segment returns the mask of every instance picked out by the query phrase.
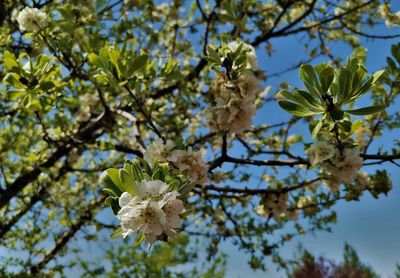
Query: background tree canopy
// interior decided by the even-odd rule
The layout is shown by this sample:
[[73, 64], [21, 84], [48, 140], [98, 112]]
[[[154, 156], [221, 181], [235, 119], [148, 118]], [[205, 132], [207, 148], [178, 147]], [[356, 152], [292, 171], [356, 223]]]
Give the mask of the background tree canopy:
[[[250, 268], [265, 270], [265, 258], [270, 257], [281, 268], [291, 263], [280, 254], [280, 247], [295, 237], [321, 230], [330, 230], [337, 218], [333, 206], [339, 201], [355, 201], [366, 192], [377, 199], [391, 190], [392, 181], [384, 166], [390, 163], [399, 166], [400, 154], [399, 128], [400, 116], [396, 103], [399, 92], [400, 44], [393, 44], [384, 68], [373, 73], [364, 66], [367, 51], [360, 38], [388, 40], [400, 37], [390, 27], [400, 25], [400, 15], [392, 9], [390, 1], [380, 0], [329, 1], [325, 0], [223, 0], [169, 1], [103, 0], [93, 1], [5, 0], [0, 2], [1, 93], [0, 98], [0, 242], [5, 254], [0, 259], [0, 275], [22, 277], [29, 275], [44, 277], [79, 275], [86, 277], [216, 277], [225, 275], [225, 256], [219, 250], [219, 243], [228, 241], [247, 254]], [[282, 59], [279, 69], [269, 72], [264, 69], [279, 47], [280, 39], [294, 36], [300, 40], [302, 48], [293, 47], [292, 51], [303, 53], [300, 60]], [[298, 71], [303, 84], [298, 88], [280, 76], [289, 71]], [[149, 207], [157, 204], [157, 226], [149, 224], [144, 216]], [[353, 50], [350, 58], [334, 51], [337, 43], [344, 43]], [[142, 189], [159, 180], [169, 188], [150, 193]], [[374, 145], [375, 139], [396, 134], [389, 145]], [[123, 223], [122, 234], [139, 234], [121, 239], [110, 239], [121, 236], [120, 219]], [[97, 256], [88, 255], [87, 246], [93, 247]], [[270, 78], [278, 78], [279, 84], [269, 84]], [[378, 165], [374, 172], [367, 170], [369, 165]], [[149, 251], [144, 239], [154, 244]], [[284, 113], [276, 114], [278, 103]], [[346, 254], [353, 254], [349, 246]]]

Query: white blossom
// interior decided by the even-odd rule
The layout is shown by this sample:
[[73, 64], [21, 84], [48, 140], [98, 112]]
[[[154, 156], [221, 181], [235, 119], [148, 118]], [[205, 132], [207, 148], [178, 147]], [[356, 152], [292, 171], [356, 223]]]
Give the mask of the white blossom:
[[149, 145], [144, 154], [144, 159], [152, 166], [155, 160], [162, 162], [168, 162], [174, 167], [180, 170], [190, 182], [198, 184], [202, 184], [206, 181], [208, 170], [208, 166], [205, 161], [206, 150], [193, 151], [191, 147], [188, 148], [188, 150], [173, 150], [175, 144], [170, 140], [168, 140], [165, 145], [160, 139], [156, 139], [153, 143]]
[[287, 211], [287, 207], [288, 195], [287, 193], [270, 193], [267, 197], [262, 200], [260, 205], [255, 208], [254, 211], [258, 214], [263, 217], [268, 217], [271, 213], [276, 217], [280, 217], [278, 216]]
[[163, 210], [166, 216], [166, 221], [164, 229], [164, 233], [168, 236], [172, 236], [176, 234], [176, 233], [175, 229], [180, 227], [180, 219], [179, 215], [182, 211], [184, 207], [183, 206], [183, 202], [180, 200], [175, 198], [179, 195], [178, 192], [174, 191], [174, 192], [167, 193], [164, 201], [165, 205], [163, 206]]
[[359, 170], [363, 164], [363, 160], [361, 156], [358, 148], [354, 147], [347, 147], [342, 151], [336, 149], [333, 157], [330, 159], [322, 163], [322, 167], [330, 174], [330, 181], [327, 182], [327, 184], [332, 190], [336, 191], [341, 183], [348, 183], [353, 182], [356, 177]]
[[360, 171], [357, 173], [356, 182], [356, 186], [358, 190], [364, 190], [370, 184], [371, 180], [371, 179], [368, 173]]
[[210, 91], [215, 100], [215, 105], [206, 111], [206, 117], [207, 125], [214, 131], [230, 131], [238, 134], [242, 134], [244, 130], [248, 129], [252, 123], [252, 117], [256, 114], [256, 109], [254, 103], [256, 97], [262, 90], [258, 80], [251, 71], [245, 71], [235, 80], [228, 80], [224, 74], [219, 75], [215, 80], [213, 85]]
[[193, 151], [190, 146], [187, 151], [183, 150], [174, 150], [168, 160], [170, 162], [177, 168], [185, 175], [187, 179], [193, 183], [200, 184], [202, 185], [206, 181], [208, 169], [208, 165], [205, 162], [204, 158], [206, 153], [205, 150]]
[[335, 153], [335, 146], [328, 142], [323, 140], [320, 140], [316, 142], [307, 150], [307, 153], [311, 163], [311, 165], [315, 165], [329, 159], [333, 157]]
[[145, 180], [141, 181], [139, 189], [138, 196], [137, 196], [139, 200], [152, 200], [161, 201], [162, 199], [165, 195], [168, 189], [168, 185], [165, 183], [158, 180], [152, 181], [148, 181]]
[[25, 7], [18, 15], [17, 17], [17, 21], [19, 25], [21, 31], [31, 31], [35, 32], [47, 26], [48, 22], [48, 18], [46, 13], [43, 12], [36, 8]]
[[159, 202], [149, 201], [144, 201], [133, 206], [124, 206], [118, 213], [118, 218], [121, 222], [122, 232], [123, 237], [125, 237], [132, 233], [137, 233], [142, 232], [146, 235], [146, 239], [149, 243], [153, 243], [157, 239], [155, 238], [163, 233], [163, 227], [165, 227], [166, 217]]
[[173, 147], [174, 149], [174, 144], [171, 140], [167, 140], [166, 144], [164, 144], [162, 140], [160, 138], [156, 138], [153, 143], [152, 143], [147, 147], [145, 152], [144, 153], [144, 158], [147, 163], [149, 163], [152, 167], [155, 160], [159, 162], [167, 162], [167, 156], [168, 158], [171, 154]]
[[297, 202], [297, 207], [301, 209], [304, 208], [309, 205], [313, 203], [313, 198], [310, 196], [308, 195], [304, 195], [306, 196], [300, 196]]
[[164, 234], [168, 236], [172, 236], [176, 234], [174, 229], [180, 227], [180, 219], [179, 215], [183, 209], [183, 202], [176, 198], [180, 195], [177, 191], [167, 192], [168, 185], [158, 180], [154, 181], [141, 181], [138, 196], [133, 196], [127, 192], [122, 193], [118, 201], [121, 208], [117, 216], [121, 222], [122, 236], [125, 237], [133, 233], [144, 233], [146, 240], [150, 243], [154, 243], [158, 236]]
[[350, 183], [355, 180], [359, 171], [363, 164], [363, 159], [361, 156], [359, 148], [354, 146], [336, 146], [331, 142], [330, 137], [326, 136], [313, 144], [307, 151], [307, 152], [311, 165], [319, 165], [328, 175], [328, 179], [325, 180], [326, 185], [333, 191], [338, 191], [341, 184], [344, 183]]

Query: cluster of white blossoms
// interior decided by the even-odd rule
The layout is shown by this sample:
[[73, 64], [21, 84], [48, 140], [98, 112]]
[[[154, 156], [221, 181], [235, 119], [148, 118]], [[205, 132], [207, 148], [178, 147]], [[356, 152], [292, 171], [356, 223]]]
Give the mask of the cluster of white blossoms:
[[304, 214], [307, 215], [313, 215], [315, 211], [316, 205], [315, 200], [312, 196], [306, 195], [302, 196], [300, 196], [296, 204], [296, 208], [303, 210]]
[[397, 13], [392, 13], [390, 9], [390, 5], [388, 4], [383, 4], [379, 6], [378, 14], [385, 19], [385, 25], [390, 28], [394, 26], [395, 25], [400, 25], [400, 11], [395, 12]]
[[117, 216], [121, 222], [122, 234], [124, 238], [133, 233], [144, 233], [146, 240], [152, 244], [158, 237], [167, 236], [172, 236], [176, 235], [175, 229], [180, 227], [180, 214], [183, 209], [183, 202], [177, 198], [180, 194], [176, 191], [168, 192], [168, 185], [161, 181], [157, 180], [153, 181], [141, 181], [137, 197], [125, 192], [119, 197], [119, 203], [120, 209]]
[[17, 21], [19, 25], [21, 31], [36, 32], [43, 28], [45, 28], [48, 24], [48, 19], [47, 14], [43, 12], [36, 8], [25, 7], [18, 15], [17, 17]]
[[314, 143], [307, 151], [311, 164], [314, 165], [318, 164], [329, 174], [329, 178], [327, 184], [332, 190], [337, 191], [340, 185], [340, 184], [353, 182], [357, 177], [359, 169], [363, 166], [363, 161], [358, 148], [345, 146], [343, 149], [339, 149], [327, 140], [321, 140]]
[[[252, 71], [259, 71], [256, 54], [254, 48], [244, 43], [242, 48], [250, 51], [246, 53], [247, 63], [247, 67], [238, 78], [233, 80], [229, 79], [227, 74], [218, 74], [211, 87], [210, 92], [214, 101], [214, 106], [206, 110], [206, 121], [211, 130], [216, 131], [230, 131], [238, 134], [242, 134], [244, 130], [249, 128], [252, 123], [252, 118], [256, 112], [254, 104], [256, 97], [262, 90], [258, 79]], [[233, 42], [228, 45], [231, 51], [235, 51], [239, 45], [237, 42]]]
[[206, 153], [204, 149], [197, 151], [193, 151], [191, 147], [185, 150], [174, 149], [175, 145], [170, 139], [164, 144], [161, 139], [157, 138], [153, 143], [149, 145], [144, 154], [144, 158], [151, 166], [155, 161], [162, 162], [167, 162], [174, 167], [180, 170], [180, 171], [190, 182], [201, 185], [204, 184], [207, 178], [208, 168], [209, 168], [204, 159]]
[[235, 80], [229, 80], [225, 74], [218, 75], [213, 84], [210, 90], [216, 105], [206, 111], [206, 121], [208, 126], [214, 131], [229, 131], [240, 134], [251, 126], [252, 122], [252, 117], [256, 114], [256, 109], [254, 103], [256, 97], [262, 90], [258, 80], [251, 71], [247, 70]]
[[259, 215], [265, 217], [267, 217], [272, 214], [276, 217], [278, 217], [282, 214], [285, 213], [288, 207], [287, 203], [288, 201], [288, 194], [286, 193], [269, 193], [267, 197], [262, 200], [260, 205], [256, 207], [255, 207], [254, 211]]
[[356, 189], [359, 191], [361, 191], [365, 189], [370, 184], [371, 180], [371, 179], [368, 173], [360, 171], [360, 172], [357, 173], [356, 182]]

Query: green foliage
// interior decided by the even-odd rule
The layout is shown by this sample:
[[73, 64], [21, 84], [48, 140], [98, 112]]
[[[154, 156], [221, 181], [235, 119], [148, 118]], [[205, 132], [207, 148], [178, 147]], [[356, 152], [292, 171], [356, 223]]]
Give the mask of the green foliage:
[[221, 38], [222, 46], [216, 49], [210, 46], [207, 47], [207, 54], [204, 58], [209, 62], [210, 67], [218, 73], [222, 71], [220, 69], [221, 67], [225, 68], [225, 72], [230, 79], [235, 79], [246, 69], [247, 65], [247, 61], [246, 54], [251, 50], [244, 47], [243, 43], [237, 41], [238, 45], [237, 50], [233, 51], [228, 46], [227, 36], [222, 36]]
[[384, 105], [376, 105], [355, 109], [343, 109], [343, 105], [353, 106], [354, 102], [369, 91], [377, 83], [384, 72], [384, 70], [376, 72], [366, 79], [367, 71], [357, 58], [348, 58], [347, 65], [334, 69], [332, 66], [323, 64], [319, 65], [314, 68], [309, 64], [300, 66], [300, 77], [305, 86], [306, 90], [294, 89], [292, 94], [285, 89], [278, 93], [278, 102], [281, 107], [288, 112], [296, 116], [303, 117], [321, 114], [323, 118], [314, 126], [312, 134], [315, 138], [326, 123], [336, 122], [341, 131], [348, 134], [350, 125], [348, 114], [357, 115], [367, 115], [382, 111], [387, 107]]
[[112, 84], [118, 86], [123, 86], [128, 83], [134, 88], [136, 87], [134, 82], [139, 75], [141, 76], [146, 75], [148, 71], [150, 71], [152, 66], [149, 61], [149, 57], [145, 54], [137, 54], [130, 49], [127, 49], [127, 45], [125, 43], [120, 51], [115, 44], [114, 46], [106, 46], [100, 49], [99, 54], [91, 53], [88, 56], [89, 62], [96, 67], [97, 74], [93, 76], [100, 84]]
[[392, 188], [392, 182], [386, 170], [377, 170], [375, 174], [371, 176], [371, 182], [368, 187], [369, 192], [371, 193], [374, 198], [378, 198], [378, 196], [382, 193], [386, 195]]
[[60, 67], [52, 62], [50, 57], [43, 54], [39, 55], [36, 59], [32, 59], [25, 53], [19, 54], [18, 58], [8, 51], [3, 52], [3, 62], [7, 72], [2, 82], [10, 87], [7, 92], [9, 101], [18, 101], [20, 106], [23, 106], [27, 112], [42, 111], [46, 113], [52, 109], [58, 97], [62, 97], [62, 88], [66, 86], [66, 82], [62, 80], [61, 76]]

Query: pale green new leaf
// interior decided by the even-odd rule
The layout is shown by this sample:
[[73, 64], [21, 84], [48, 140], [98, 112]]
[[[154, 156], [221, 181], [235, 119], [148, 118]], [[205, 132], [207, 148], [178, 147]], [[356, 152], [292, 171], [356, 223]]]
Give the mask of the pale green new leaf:
[[322, 89], [319, 83], [316, 72], [312, 66], [308, 64], [307, 64], [300, 66], [300, 77], [308, 91], [316, 98], [318, 98], [323, 95]]
[[114, 239], [122, 237], [122, 227], [119, 227], [113, 231], [111, 235], [111, 239]]
[[320, 114], [319, 113], [308, 110], [305, 108], [299, 105], [292, 102], [286, 101], [279, 101], [278, 103], [280, 106], [282, 108], [288, 112], [296, 116], [302, 117], [307, 116], [318, 114]]

